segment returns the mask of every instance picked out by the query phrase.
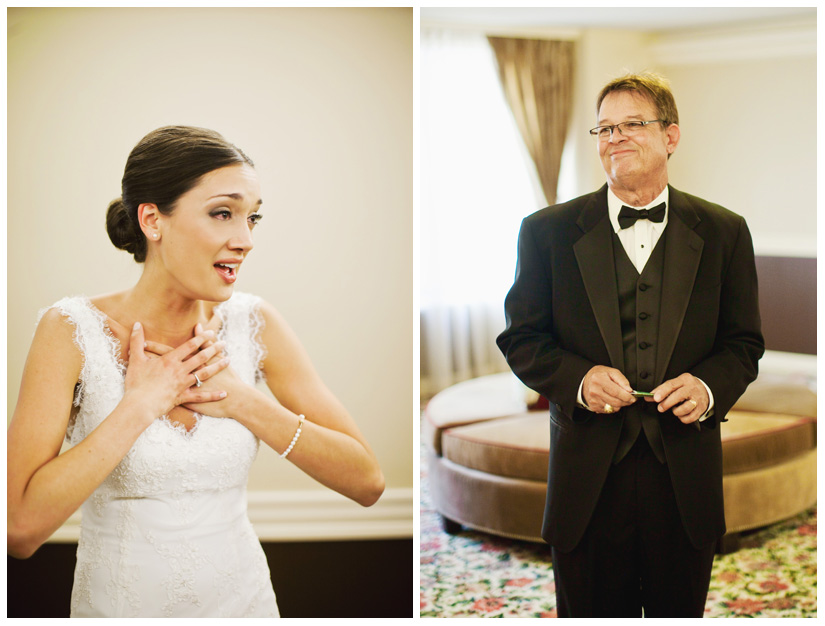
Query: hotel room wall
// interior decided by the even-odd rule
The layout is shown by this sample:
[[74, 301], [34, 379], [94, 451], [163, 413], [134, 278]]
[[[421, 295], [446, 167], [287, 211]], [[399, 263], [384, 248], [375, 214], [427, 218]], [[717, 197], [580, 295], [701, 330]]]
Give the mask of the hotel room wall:
[[669, 166], [671, 180], [674, 186], [718, 203], [744, 216], [751, 230], [757, 254], [816, 257], [816, 57], [792, 58], [666, 66], [661, 69], [670, 79], [680, 109], [682, 140]]
[[786, 364], [775, 352], [816, 355], [816, 207], [817, 203], [816, 148], [816, 57], [787, 57], [676, 65], [662, 68], [670, 78], [679, 103], [683, 139], [669, 169], [674, 186], [712, 200], [746, 217], [752, 235], [758, 272], [763, 333], [769, 353], [760, 365], [762, 373], [786, 373], [814, 382], [816, 374], [815, 357]]

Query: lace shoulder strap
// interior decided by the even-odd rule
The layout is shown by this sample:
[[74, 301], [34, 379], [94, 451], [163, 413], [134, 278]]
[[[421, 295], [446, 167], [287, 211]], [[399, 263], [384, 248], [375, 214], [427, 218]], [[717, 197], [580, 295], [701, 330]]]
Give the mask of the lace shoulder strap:
[[81, 296], [62, 298], [50, 307], [43, 308], [38, 314], [38, 322], [49, 309], [57, 309], [74, 327], [73, 339], [81, 354], [82, 360], [81, 374], [75, 392], [74, 405], [80, 407], [90, 382], [100, 378], [100, 372], [107, 368], [113, 367], [121, 374], [126, 370], [120, 361], [118, 344], [113, 339], [106, 326], [106, 319], [103, 313], [94, 308], [88, 298]]
[[261, 299], [257, 296], [241, 292], [235, 292], [231, 298], [216, 307], [215, 312], [223, 322], [218, 337], [226, 342], [226, 349], [233, 368], [244, 381], [253, 384], [264, 379], [262, 365], [267, 353], [261, 339], [264, 322], [260, 310]]

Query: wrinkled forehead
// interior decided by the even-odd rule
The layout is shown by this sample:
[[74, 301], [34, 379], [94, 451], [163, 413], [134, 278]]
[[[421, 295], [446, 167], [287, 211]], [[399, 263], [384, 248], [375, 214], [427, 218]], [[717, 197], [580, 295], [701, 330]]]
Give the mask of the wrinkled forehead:
[[634, 90], [617, 90], [609, 93], [603, 99], [598, 111], [597, 120], [598, 124], [613, 123], [634, 119], [647, 121], [656, 117], [657, 113], [655, 104], [647, 94]]

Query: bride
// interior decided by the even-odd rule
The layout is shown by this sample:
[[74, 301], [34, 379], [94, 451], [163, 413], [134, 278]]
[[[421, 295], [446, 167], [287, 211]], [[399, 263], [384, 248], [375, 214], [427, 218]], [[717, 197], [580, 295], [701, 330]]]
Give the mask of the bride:
[[[7, 534], [9, 555], [27, 559], [80, 507], [83, 513], [71, 605], [72, 616], [240, 617], [278, 615], [267, 563], [246, 513], [246, 479], [260, 440], [323, 484], [368, 507], [383, 493], [383, 477], [374, 455], [352, 418], [319, 378], [297, 338], [272, 306], [252, 295], [233, 291], [233, 284], [253, 245], [252, 230], [261, 218], [261, 189], [250, 158], [215, 132], [194, 127], [165, 127], [148, 134], [130, 153], [122, 181], [122, 196], [108, 206], [107, 229], [114, 245], [131, 253], [145, 267], [136, 285], [127, 291], [90, 298], [64, 298], [42, 313], [25, 366], [18, 402], [8, 431]], [[278, 401], [253, 386], [263, 379]], [[64, 437], [73, 447], [59, 455]]]

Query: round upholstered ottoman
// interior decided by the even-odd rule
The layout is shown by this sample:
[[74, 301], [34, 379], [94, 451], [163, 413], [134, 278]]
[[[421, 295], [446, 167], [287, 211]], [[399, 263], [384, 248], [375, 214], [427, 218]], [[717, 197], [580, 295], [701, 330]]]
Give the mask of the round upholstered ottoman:
[[[539, 541], [545, 498], [549, 448], [549, 424], [546, 410], [528, 411], [523, 387], [510, 373], [477, 378], [454, 386], [435, 396], [426, 406], [423, 433], [428, 451], [428, 466], [430, 495], [449, 532], [457, 532], [462, 525], [499, 535], [531, 541]], [[735, 550], [739, 531], [759, 527], [795, 515], [816, 502], [816, 396], [804, 386], [773, 385], [754, 383], [729, 415], [729, 421], [722, 424], [725, 506], [728, 533], [722, 548]]]

